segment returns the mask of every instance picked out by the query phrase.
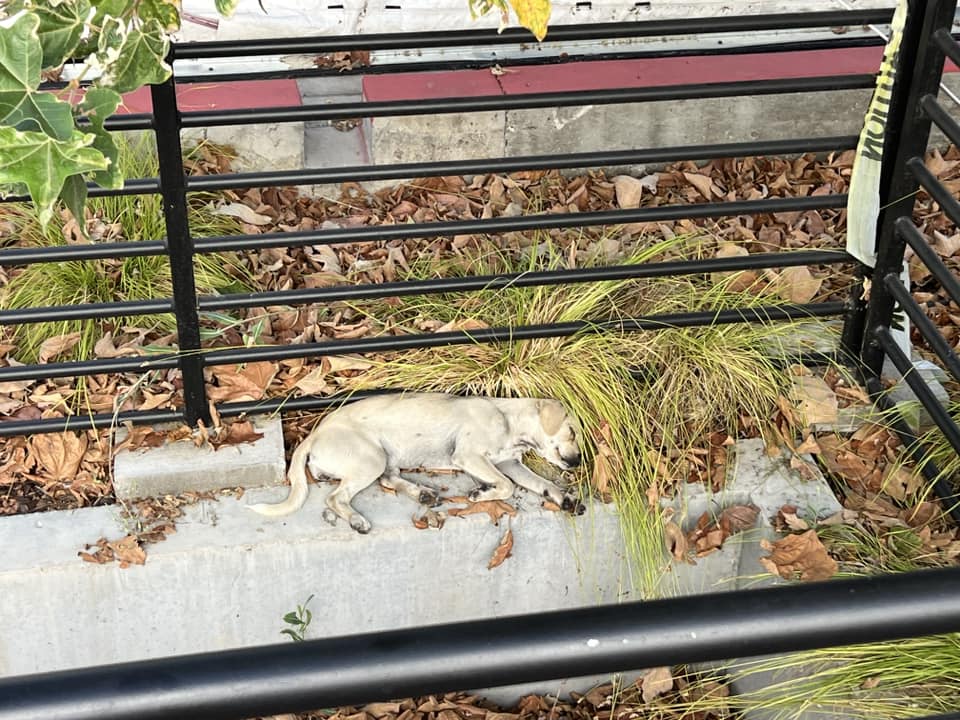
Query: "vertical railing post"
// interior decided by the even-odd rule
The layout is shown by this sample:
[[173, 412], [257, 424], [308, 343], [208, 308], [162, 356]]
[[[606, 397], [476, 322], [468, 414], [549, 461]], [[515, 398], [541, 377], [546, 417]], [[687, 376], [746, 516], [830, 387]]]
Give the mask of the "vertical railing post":
[[187, 210], [186, 185], [180, 134], [180, 116], [175, 90], [174, 79], [172, 75], [166, 82], [151, 86], [152, 102], [163, 206], [167, 236], [167, 249], [172, 277], [174, 310], [177, 324], [180, 368], [182, 372], [185, 420], [191, 426], [200, 421], [211, 424], [203, 376], [203, 360], [200, 350], [199, 320], [193, 261], [194, 251]]
[[924, 157], [932, 125], [919, 106], [923, 95], [938, 93], [945, 56], [931, 38], [933, 32], [942, 27], [952, 28], [957, 0], [911, 0], [901, 43], [896, 79], [893, 87], [884, 145], [880, 195], [881, 208], [877, 229], [877, 259], [869, 289], [869, 300], [865, 309], [863, 338], [860, 353], [861, 367], [875, 378], [881, 374], [885, 353], [874, 336], [878, 327], [890, 327], [896, 302], [884, 285], [883, 278], [892, 273], [899, 275], [903, 264], [905, 244], [894, 229], [898, 217], [911, 217], [919, 184], [907, 167], [908, 160], [915, 156]]

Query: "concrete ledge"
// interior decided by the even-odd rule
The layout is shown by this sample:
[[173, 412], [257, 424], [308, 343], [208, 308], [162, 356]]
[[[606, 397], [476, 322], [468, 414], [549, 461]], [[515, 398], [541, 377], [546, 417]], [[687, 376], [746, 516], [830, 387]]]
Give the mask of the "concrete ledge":
[[284, 442], [280, 417], [259, 416], [253, 420], [255, 429], [264, 436], [255, 442], [221, 446], [216, 450], [208, 445], [197, 447], [188, 439], [153, 448], [123, 449], [115, 455], [113, 484], [116, 495], [120, 500], [180, 494], [190, 491], [209, 491], [233, 487], [257, 487], [283, 484], [285, 480]]
[[[370, 534], [362, 537], [343, 525], [332, 527], [320, 518], [330, 484], [314, 485], [304, 509], [284, 519], [270, 520], [247, 510], [245, 504], [282, 499], [287, 488], [266, 488], [189, 506], [166, 542], [147, 546], [147, 564], [122, 569], [115, 563], [100, 565], [82, 562], [76, 553], [99, 538], [118, 539], [132, 531], [115, 506], [0, 518], [0, 598], [0, 677], [138, 659], [284, 642], [282, 616], [313, 595], [314, 620], [306, 637], [323, 637], [641, 599], [633, 586], [619, 521], [614, 507], [590, 502], [587, 513], [577, 518], [541, 509], [540, 499], [518, 490], [519, 514], [494, 526], [486, 515], [450, 516], [441, 530], [416, 530], [411, 519], [423, 509], [407, 498], [369, 489], [356, 498], [357, 507], [375, 524]], [[761, 571], [756, 561], [756, 540], [770, 530], [769, 519], [783, 503], [792, 503], [812, 514], [829, 514], [839, 507], [823, 481], [803, 481], [782, 462], [768, 459], [759, 440], [739, 442], [736, 465], [726, 492], [717, 494], [689, 485], [674, 504], [679, 520], [690, 527], [702, 512], [718, 512], [728, 504], [756, 503], [761, 509], [758, 529], [730, 538], [722, 549], [690, 565], [672, 563], [665, 553], [657, 571], [664, 573], [664, 592], [695, 593], [732, 589]], [[466, 477], [441, 475], [419, 479], [452, 496], [473, 485]], [[585, 690], [603, 677], [541, 683], [536, 690], [552, 693]], [[487, 562], [508, 527], [514, 534], [513, 556], [490, 571]], [[490, 699], [512, 703], [532, 686], [483, 691]]]

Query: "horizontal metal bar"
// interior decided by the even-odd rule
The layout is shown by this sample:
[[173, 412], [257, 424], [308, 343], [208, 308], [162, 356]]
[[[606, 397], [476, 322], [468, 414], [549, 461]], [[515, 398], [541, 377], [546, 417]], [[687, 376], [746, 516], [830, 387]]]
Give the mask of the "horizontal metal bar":
[[869, 74], [849, 75], [755, 80], [646, 87], [466, 97], [457, 97], [325, 104], [321, 103], [287, 107], [205, 110], [182, 113], [182, 127], [187, 128], [345, 119], [359, 117], [384, 117], [428, 115], [607, 104], [681, 100], [861, 89], [874, 87], [876, 76]]
[[933, 33], [932, 37], [934, 41], [949, 59], [956, 65], [960, 66], [960, 47], [947, 28], [940, 28]]
[[916, 572], [699, 595], [379, 632], [0, 679], [0, 720], [230, 720], [451, 691], [623, 671], [636, 668], [695, 663], [899, 639], [960, 631], [960, 568]]
[[257, 415], [322, 409], [334, 407], [359, 400], [368, 397], [406, 392], [402, 388], [381, 388], [374, 390], [363, 390], [337, 394], [328, 396], [308, 395], [297, 397], [278, 397], [253, 401], [239, 401], [220, 403], [216, 405], [218, 414], [222, 417], [236, 417], [250, 415]]
[[[154, 119], [152, 114], [116, 114], [107, 118], [104, 122], [104, 129], [111, 131], [119, 131], [150, 130], [154, 129]], [[78, 125], [82, 127], [89, 121], [82, 117], [77, 120]]]
[[705, 57], [793, 52], [816, 50], [838, 50], [854, 48], [884, 46], [884, 40], [880, 35], [837, 35], [830, 38], [808, 39], [784, 42], [780, 41], [745, 45], [725, 45], [721, 44], [693, 47], [670, 47], [646, 46], [642, 49], [626, 49], [610, 52], [564, 52], [559, 47], [555, 55], [538, 54], [530, 57], [509, 56], [494, 49], [478, 57], [413, 62], [391, 61], [348, 68], [327, 68], [321, 67], [289, 68], [259, 71], [213, 72], [176, 72], [177, 84], [221, 82], [256, 79], [292, 79], [322, 77], [339, 77], [353, 75], [380, 75], [406, 73], [488, 69], [495, 63], [505, 69], [597, 61], [651, 59], [679, 57]]
[[496, 217], [490, 219], [366, 226], [319, 230], [195, 238], [195, 252], [204, 253], [324, 244], [379, 241], [473, 234], [493, 234], [515, 231], [594, 226], [602, 226], [659, 221], [814, 210], [845, 208], [847, 200], [846, 193], [820, 196], [792, 197], [757, 200], [644, 207], [636, 209], [573, 213], [540, 214], [515, 217]]
[[[106, 189], [92, 182], [86, 182], [89, 198], [126, 196], [151, 194], [159, 192], [159, 178], [136, 178], [134, 179], [126, 179], [122, 188], [118, 189]], [[0, 198], [0, 203], [15, 202], [31, 202], [32, 198], [28, 195], [11, 195]]]
[[124, 373], [141, 373], [159, 369], [169, 369], [178, 367], [178, 359], [175, 353], [155, 356], [139, 356], [119, 358], [110, 358], [32, 365], [0, 367], [0, 382], [20, 380], [40, 380], [58, 377], [77, 377], [101, 374]]
[[898, 435], [905, 451], [916, 464], [926, 481], [932, 484], [935, 493], [955, 522], [960, 523], [960, 495], [933, 460], [930, 448], [920, 441], [904, 418], [902, 411], [890, 398], [887, 390], [877, 377], [868, 377], [865, 382], [865, 386], [872, 400], [885, 415], [884, 422], [889, 424]]
[[829, 137], [745, 142], [551, 155], [518, 156], [514, 157], [383, 165], [371, 165], [214, 175], [193, 176], [186, 179], [189, 191], [214, 191], [252, 187], [368, 181], [455, 175], [471, 175], [501, 172], [660, 163], [671, 161], [739, 157], [751, 155], [785, 155], [809, 152], [823, 152], [856, 148], [858, 136], [835, 136]]
[[954, 302], [960, 304], [960, 282], [929, 245], [925, 237], [913, 223], [911, 217], [902, 217], [895, 222], [895, 229], [898, 234], [913, 250], [916, 255], [933, 275]]
[[[203, 311], [351, 300], [470, 291], [505, 289], [509, 287], [525, 287], [675, 276], [687, 274], [855, 262], [845, 251], [826, 251], [760, 253], [751, 255], [686, 261], [615, 265], [606, 267], [428, 279], [374, 284], [347, 285], [273, 292], [201, 296], [198, 307]], [[0, 325], [4, 319], [0, 312]]]
[[842, 302], [801, 305], [789, 305], [702, 311], [668, 314], [613, 320], [580, 321], [528, 326], [478, 329], [467, 332], [456, 332], [376, 337], [281, 346], [265, 346], [249, 348], [214, 350], [204, 354], [205, 365], [209, 366], [267, 360], [271, 361], [315, 356], [394, 351], [469, 344], [507, 342], [617, 331], [628, 332], [751, 322], [768, 322], [840, 315], [845, 308]]
[[172, 299], [152, 299], [144, 300], [121, 301], [105, 303], [88, 303], [75, 305], [35, 307], [10, 310], [0, 310], [0, 326], [55, 321], [115, 318], [173, 312]]
[[943, 335], [922, 310], [911, 294], [904, 286], [898, 275], [888, 274], [884, 279], [884, 284], [927, 342], [956, 380], [960, 383], [960, 359], [953, 351]]
[[920, 101], [921, 108], [930, 119], [948, 138], [952, 143], [960, 145], [960, 125], [949, 114], [943, 106], [938, 103], [935, 97], [931, 95], [925, 95]]
[[917, 398], [944, 436], [955, 452], [960, 456], [960, 429], [954, 422], [950, 415], [937, 399], [916, 370], [910, 360], [898, 346], [888, 327], [881, 326], [875, 331], [875, 336], [886, 354], [893, 363]]
[[127, 422], [138, 425], [184, 422], [184, 413], [179, 410], [153, 410], [149, 411], [126, 411], [118, 413], [101, 413], [90, 415], [79, 414], [65, 418], [53, 418], [34, 420], [0, 422], [0, 437], [25, 436], [36, 434], [57, 433], [67, 430], [77, 431], [93, 429], [102, 430], [113, 428]]
[[44, 263], [79, 261], [88, 261], [112, 258], [127, 258], [166, 255], [166, 240], [161, 240], [149, 241], [117, 242], [70, 245], [46, 247], [17, 247], [0, 249], [0, 266], [13, 266]]
[[914, 157], [907, 161], [907, 167], [924, 189], [940, 206], [945, 213], [954, 224], [960, 225], [960, 204], [926, 167], [922, 158]]
[[[528, 44], [532, 41], [529, 31], [519, 28], [507, 28], [502, 33], [489, 29], [476, 29], [412, 33], [394, 33], [335, 36], [297, 37], [257, 40], [219, 41], [175, 44], [174, 51], [176, 59], [205, 59], [231, 56], [309, 54], [321, 54], [347, 50], [367, 50], [374, 51], [399, 49]], [[558, 43], [580, 40], [652, 37], [695, 33], [700, 34], [795, 29], [889, 23], [893, 12], [889, 9], [772, 14], [673, 19], [641, 22], [603, 23], [552, 26], [548, 30], [549, 42]]]

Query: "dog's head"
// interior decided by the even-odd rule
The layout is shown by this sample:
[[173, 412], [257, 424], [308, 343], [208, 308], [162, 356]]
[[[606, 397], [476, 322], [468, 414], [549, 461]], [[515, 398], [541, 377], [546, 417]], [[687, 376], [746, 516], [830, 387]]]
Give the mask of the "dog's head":
[[546, 399], [537, 402], [539, 421], [543, 435], [539, 446], [537, 450], [542, 457], [552, 464], [562, 469], [567, 470], [579, 466], [581, 458], [576, 429], [565, 407], [559, 401]]

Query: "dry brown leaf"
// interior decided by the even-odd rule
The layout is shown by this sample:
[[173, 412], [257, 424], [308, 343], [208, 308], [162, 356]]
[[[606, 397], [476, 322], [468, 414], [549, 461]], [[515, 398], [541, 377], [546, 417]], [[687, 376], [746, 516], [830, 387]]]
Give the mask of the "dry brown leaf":
[[323, 393], [328, 388], [328, 384], [324, 379], [323, 369], [319, 367], [312, 370], [305, 376], [297, 381], [294, 386], [304, 394], [310, 395]]
[[814, 277], [806, 266], [787, 267], [780, 271], [777, 286], [778, 293], [782, 299], [793, 303], [802, 304], [810, 302], [818, 293], [823, 283], [822, 279]]
[[225, 445], [232, 445], [255, 442], [263, 437], [263, 433], [257, 431], [251, 421], [235, 421], [226, 426], [226, 432], [218, 435], [215, 442], [211, 443], [216, 450]]
[[759, 508], [751, 504], [746, 505], [737, 505], [729, 506], [722, 511], [719, 518], [719, 526], [727, 536], [746, 530], [754, 528], [759, 514]]
[[783, 505], [779, 510], [777, 515], [776, 526], [779, 528], [787, 528], [793, 531], [805, 531], [809, 529], [809, 524], [798, 516], [798, 507], [791, 505]]
[[462, 508], [453, 508], [448, 511], [449, 515], [459, 517], [472, 514], [481, 513], [487, 513], [492, 523], [497, 525], [502, 517], [505, 515], [513, 517], [517, 514], [517, 509], [512, 505], [501, 500], [491, 500], [472, 503], [466, 507]]
[[413, 525], [418, 529], [427, 529], [432, 528], [437, 529], [441, 529], [445, 522], [448, 513], [441, 512], [431, 509], [425, 509], [421, 515], [414, 514], [412, 518]]
[[688, 542], [686, 537], [682, 530], [676, 523], [671, 520], [664, 523], [664, 541], [667, 550], [676, 561], [689, 562], [688, 551]]
[[505, 560], [511, 556], [513, 545], [513, 539], [512, 530], [507, 529], [490, 559], [488, 563], [488, 571], [502, 564]]
[[56, 480], [61, 481], [72, 481], [76, 476], [87, 448], [88, 442], [86, 434], [78, 434], [70, 432], [33, 435], [30, 439], [30, 448], [32, 455], [46, 473]]
[[598, 493], [604, 495], [608, 492], [611, 485], [619, 475], [623, 465], [622, 460], [612, 448], [612, 430], [608, 422], [604, 419], [593, 433], [596, 450], [591, 480]]
[[490, 326], [482, 321], [470, 318], [465, 318], [467, 319], [451, 321], [438, 327], [435, 332], [439, 333], [446, 332], [468, 332], [472, 330], [486, 329]]
[[146, 553], [141, 547], [139, 539], [134, 535], [129, 535], [119, 540], [107, 544], [112, 549], [116, 559], [119, 563], [120, 568], [127, 568], [130, 564], [143, 565], [146, 561]]
[[657, 697], [671, 690], [674, 682], [670, 667], [665, 666], [651, 669], [642, 676], [642, 697], [645, 703], [649, 703]]
[[40, 363], [45, 363], [65, 352], [73, 348], [80, 340], [80, 331], [56, 336], [44, 340], [39, 347], [38, 356]]
[[372, 367], [372, 363], [359, 356], [347, 355], [341, 356], [327, 356], [323, 358], [323, 363], [328, 373], [339, 373], [352, 370], [361, 371], [366, 370]]
[[836, 423], [838, 415], [838, 402], [836, 394], [822, 378], [811, 376], [794, 376], [793, 381], [793, 395], [804, 424], [808, 426], [817, 423]]
[[713, 182], [709, 176], [697, 173], [683, 172], [683, 175], [690, 184], [694, 186], [701, 195], [707, 200], [711, 200], [714, 193], [712, 192]]
[[626, 175], [618, 175], [613, 180], [618, 207], [626, 209], [639, 207], [644, 186], [640, 180], [634, 177]]
[[834, 576], [838, 569], [837, 562], [830, 556], [814, 530], [809, 530], [801, 534], [793, 534], [771, 543], [766, 540], [761, 540], [761, 547], [771, 553], [768, 557], [760, 558], [760, 563], [771, 573], [789, 580], [798, 579], [804, 581], [827, 580]]
[[397, 714], [401, 711], [401, 707], [400, 703], [394, 702], [380, 702], [376, 703], [371, 703], [362, 707], [363, 711], [376, 718]]

